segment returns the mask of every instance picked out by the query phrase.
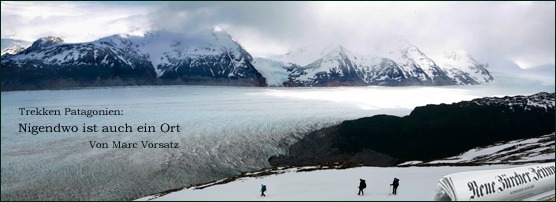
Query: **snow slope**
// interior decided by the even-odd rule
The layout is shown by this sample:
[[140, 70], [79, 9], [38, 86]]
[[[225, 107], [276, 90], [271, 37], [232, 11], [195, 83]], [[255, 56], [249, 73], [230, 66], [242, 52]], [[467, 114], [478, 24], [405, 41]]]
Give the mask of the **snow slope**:
[[[386, 201], [411, 201], [432, 200], [437, 191], [437, 182], [445, 175], [458, 172], [510, 168], [524, 166], [520, 164], [534, 165], [540, 162], [553, 162], [555, 157], [554, 152], [554, 132], [537, 138], [523, 139], [499, 143], [485, 147], [472, 149], [457, 156], [425, 163], [417, 161], [403, 163], [401, 167], [361, 167], [342, 169], [340, 164], [335, 165], [310, 166], [289, 168], [281, 167], [243, 174], [236, 179], [230, 178], [221, 179], [210, 183], [194, 186], [164, 195], [157, 194], [140, 198], [138, 200], [252, 200], [263, 200], [290, 201], [294, 200], [327, 201], [375, 200]], [[356, 196], [359, 178], [366, 179], [368, 187], [365, 191], [365, 196]], [[401, 179], [397, 195], [388, 195], [391, 189], [389, 185], [394, 177]], [[267, 185], [266, 197], [260, 197], [257, 188], [261, 184]], [[445, 166], [472, 163], [485, 164], [481, 166]], [[227, 179], [232, 182], [226, 183]], [[412, 167], [416, 165], [420, 167]]]
[[[522, 139], [497, 143], [489, 146], [472, 149], [457, 156], [428, 162], [415, 161], [402, 163], [399, 167], [367, 167], [345, 168], [348, 164], [333, 164], [296, 167], [280, 167], [253, 172], [244, 173], [238, 177], [226, 178], [209, 183], [194, 186], [166, 194], [157, 194], [143, 197], [136, 200], [272, 200], [283, 201], [288, 200], [334, 201], [369, 200], [393, 201], [410, 200], [432, 200], [437, 191], [437, 183], [444, 175], [459, 172], [511, 168], [525, 165], [534, 165], [544, 162], [554, 162], [555, 154], [554, 133], [534, 138]], [[367, 183], [366, 196], [356, 196], [358, 178], [366, 179]], [[388, 195], [390, 189], [389, 185], [394, 177], [401, 179], [397, 195]], [[261, 184], [265, 184], [268, 188], [267, 197], [259, 197], [256, 187]], [[469, 166], [469, 164], [477, 164], [482, 166]], [[453, 166], [459, 164], [468, 166]]]
[[482, 163], [486, 164], [495, 163], [506, 163], [510, 162], [517, 163], [527, 163], [546, 160], [555, 159], [555, 146], [554, 137], [555, 133], [551, 133], [537, 138], [524, 139], [514, 140], [515, 141], [500, 142], [490, 146], [475, 148], [456, 156], [443, 159], [426, 162], [418, 161], [412, 161], [403, 163], [399, 165], [425, 165], [430, 166], [442, 164], [451, 164]]
[[[190, 188], [168, 194], [158, 198], [154, 196], [143, 197], [137, 200], [151, 200], [149, 199], [168, 201], [184, 200], [203, 201], [215, 200], [226, 201], [251, 201], [255, 200], [286, 201], [365, 201], [373, 200], [384, 201], [428, 201], [433, 200], [436, 193], [438, 181], [445, 175], [457, 172], [494, 169], [500, 169], [518, 167], [524, 165], [494, 165], [488, 166], [440, 167], [362, 167], [339, 170], [323, 170], [308, 172], [295, 172], [305, 168], [293, 168], [285, 170], [283, 174], [253, 178], [241, 178], [227, 184], [216, 185], [202, 189]], [[361, 178], [366, 180], [367, 187], [363, 196], [357, 196], [357, 186]], [[400, 184], [396, 195], [388, 195], [391, 191], [390, 185], [394, 178], [400, 178]], [[261, 197], [259, 192], [261, 183], [267, 185], [266, 197]]]

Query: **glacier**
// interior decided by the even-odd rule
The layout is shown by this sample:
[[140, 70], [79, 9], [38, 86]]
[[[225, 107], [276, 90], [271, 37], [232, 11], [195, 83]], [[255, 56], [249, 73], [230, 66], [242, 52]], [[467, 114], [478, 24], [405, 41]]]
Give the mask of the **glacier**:
[[[245, 171], [251, 171], [269, 167], [267, 160], [271, 156], [285, 153], [288, 147], [302, 137], [307, 132], [348, 120], [380, 114], [387, 114], [401, 116], [408, 115], [414, 107], [429, 104], [449, 103], [489, 96], [528, 95], [543, 91], [554, 92], [554, 85], [545, 85], [533, 80], [512, 78], [500, 76], [494, 82], [478, 86], [406, 87], [380, 87], [376, 86], [325, 88], [265, 88], [202, 86], [160, 86], [83, 88], [71, 90], [54, 90], [1, 92], [1, 196], [3, 200], [130, 200], [151, 194], [232, 176]], [[18, 123], [31, 123], [35, 125], [54, 125], [58, 123], [77, 126], [90, 125], [131, 125], [135, 127], [145, 125], [159, 126], [164, 123], [181, 126], [181, 132], [142, 132], [120, 133], [84, 132], [70, 133], [42, 133], [35, 135], [18, 131]], [[20, 115], [19, 111], [22, 107], [27, 108], [42, 107], [52, 109], [74, 108], [85, 109], [112, 109], [123, 110], [123, 115], [119, 116], [27, 116]], [[142, 141], [161, 142], [177, 142], [181, 147], [174, 149], [143, 149], [91, 148], [88, 141], [107, 142], [115, 141], [136, 142]]]

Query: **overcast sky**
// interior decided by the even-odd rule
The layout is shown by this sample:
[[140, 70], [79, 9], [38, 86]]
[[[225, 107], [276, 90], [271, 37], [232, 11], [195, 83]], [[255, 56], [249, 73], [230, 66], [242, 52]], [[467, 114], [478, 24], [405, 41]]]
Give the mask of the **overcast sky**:
[[136, 28], [149, 29], [154, 27], [176, 32], [196, 32], [216, 25], [222, 27], [244, 46], [252, 55], [257, 56], [285, 53], [289, 48], [310, 43], [338, 43], [355, 52], [369, 53], [384, 41], [395, 39], [405, 39], [420, 48], [427, 56], [462, 47], [481, 62], [486, 63], [493, 58], [507, 58], [519, 64], [522, 68], [555, 63], [555, 2], [363, 2], [203, 2], [16, 2], [1, 1], [1, 38], [13, 38], [33, 41], [37, 38], [50, 35], [62, 37], [66, 42], [77, 42], [94, 40], [112, 34], [129, 32]]

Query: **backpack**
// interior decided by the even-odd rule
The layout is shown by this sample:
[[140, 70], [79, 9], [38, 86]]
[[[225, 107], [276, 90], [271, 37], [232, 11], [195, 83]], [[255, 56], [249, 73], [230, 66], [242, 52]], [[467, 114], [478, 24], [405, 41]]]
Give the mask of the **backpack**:
[[262, 192], [266, 191], [266, 185], [263, 185], [262, 190]]
[[394, 181], [393, 185], [398, 186], [399, 184], [399, 179], [396, 178]]
[[366, 185], [365, 180], [362, 180], [361, 184], [361, 188], [366, 188]]

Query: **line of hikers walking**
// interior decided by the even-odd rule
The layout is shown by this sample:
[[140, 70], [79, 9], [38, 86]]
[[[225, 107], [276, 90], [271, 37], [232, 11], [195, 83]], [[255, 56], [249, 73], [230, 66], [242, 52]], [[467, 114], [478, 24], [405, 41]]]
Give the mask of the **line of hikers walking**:
[[[367, 187], [364, 179], [360, 179], [359, 190], [358, 195], [364, 195], [364, 191], [363, 190]], [[392, 184], [389, 185], [393, 187], [393, 191], [392, 194], [396, 195], [397, 193], [397, 189], [399, 185], [399, 180], [398, 178], [394, 178], [394, 180]], [[261, 196], [267, 197], [266, 196], [264, 193], [267, 189], [266, 190], [266, 185], [262, 184], [261, 185]]]
[[[358, 187], [359, 189], [358, 195], [364, 195], [364, 191], [363, 191], [366, 187], [366, 183], [364, 179], [360, 179], [360, 183]], [[393, 187], [393, 191], [392, 194], [396, 195], [397, 193], [397, 189], [399, 185], [399, 180], [398, 178], [394, 178], [394, 180], [392, 184], [389, 185]]]

